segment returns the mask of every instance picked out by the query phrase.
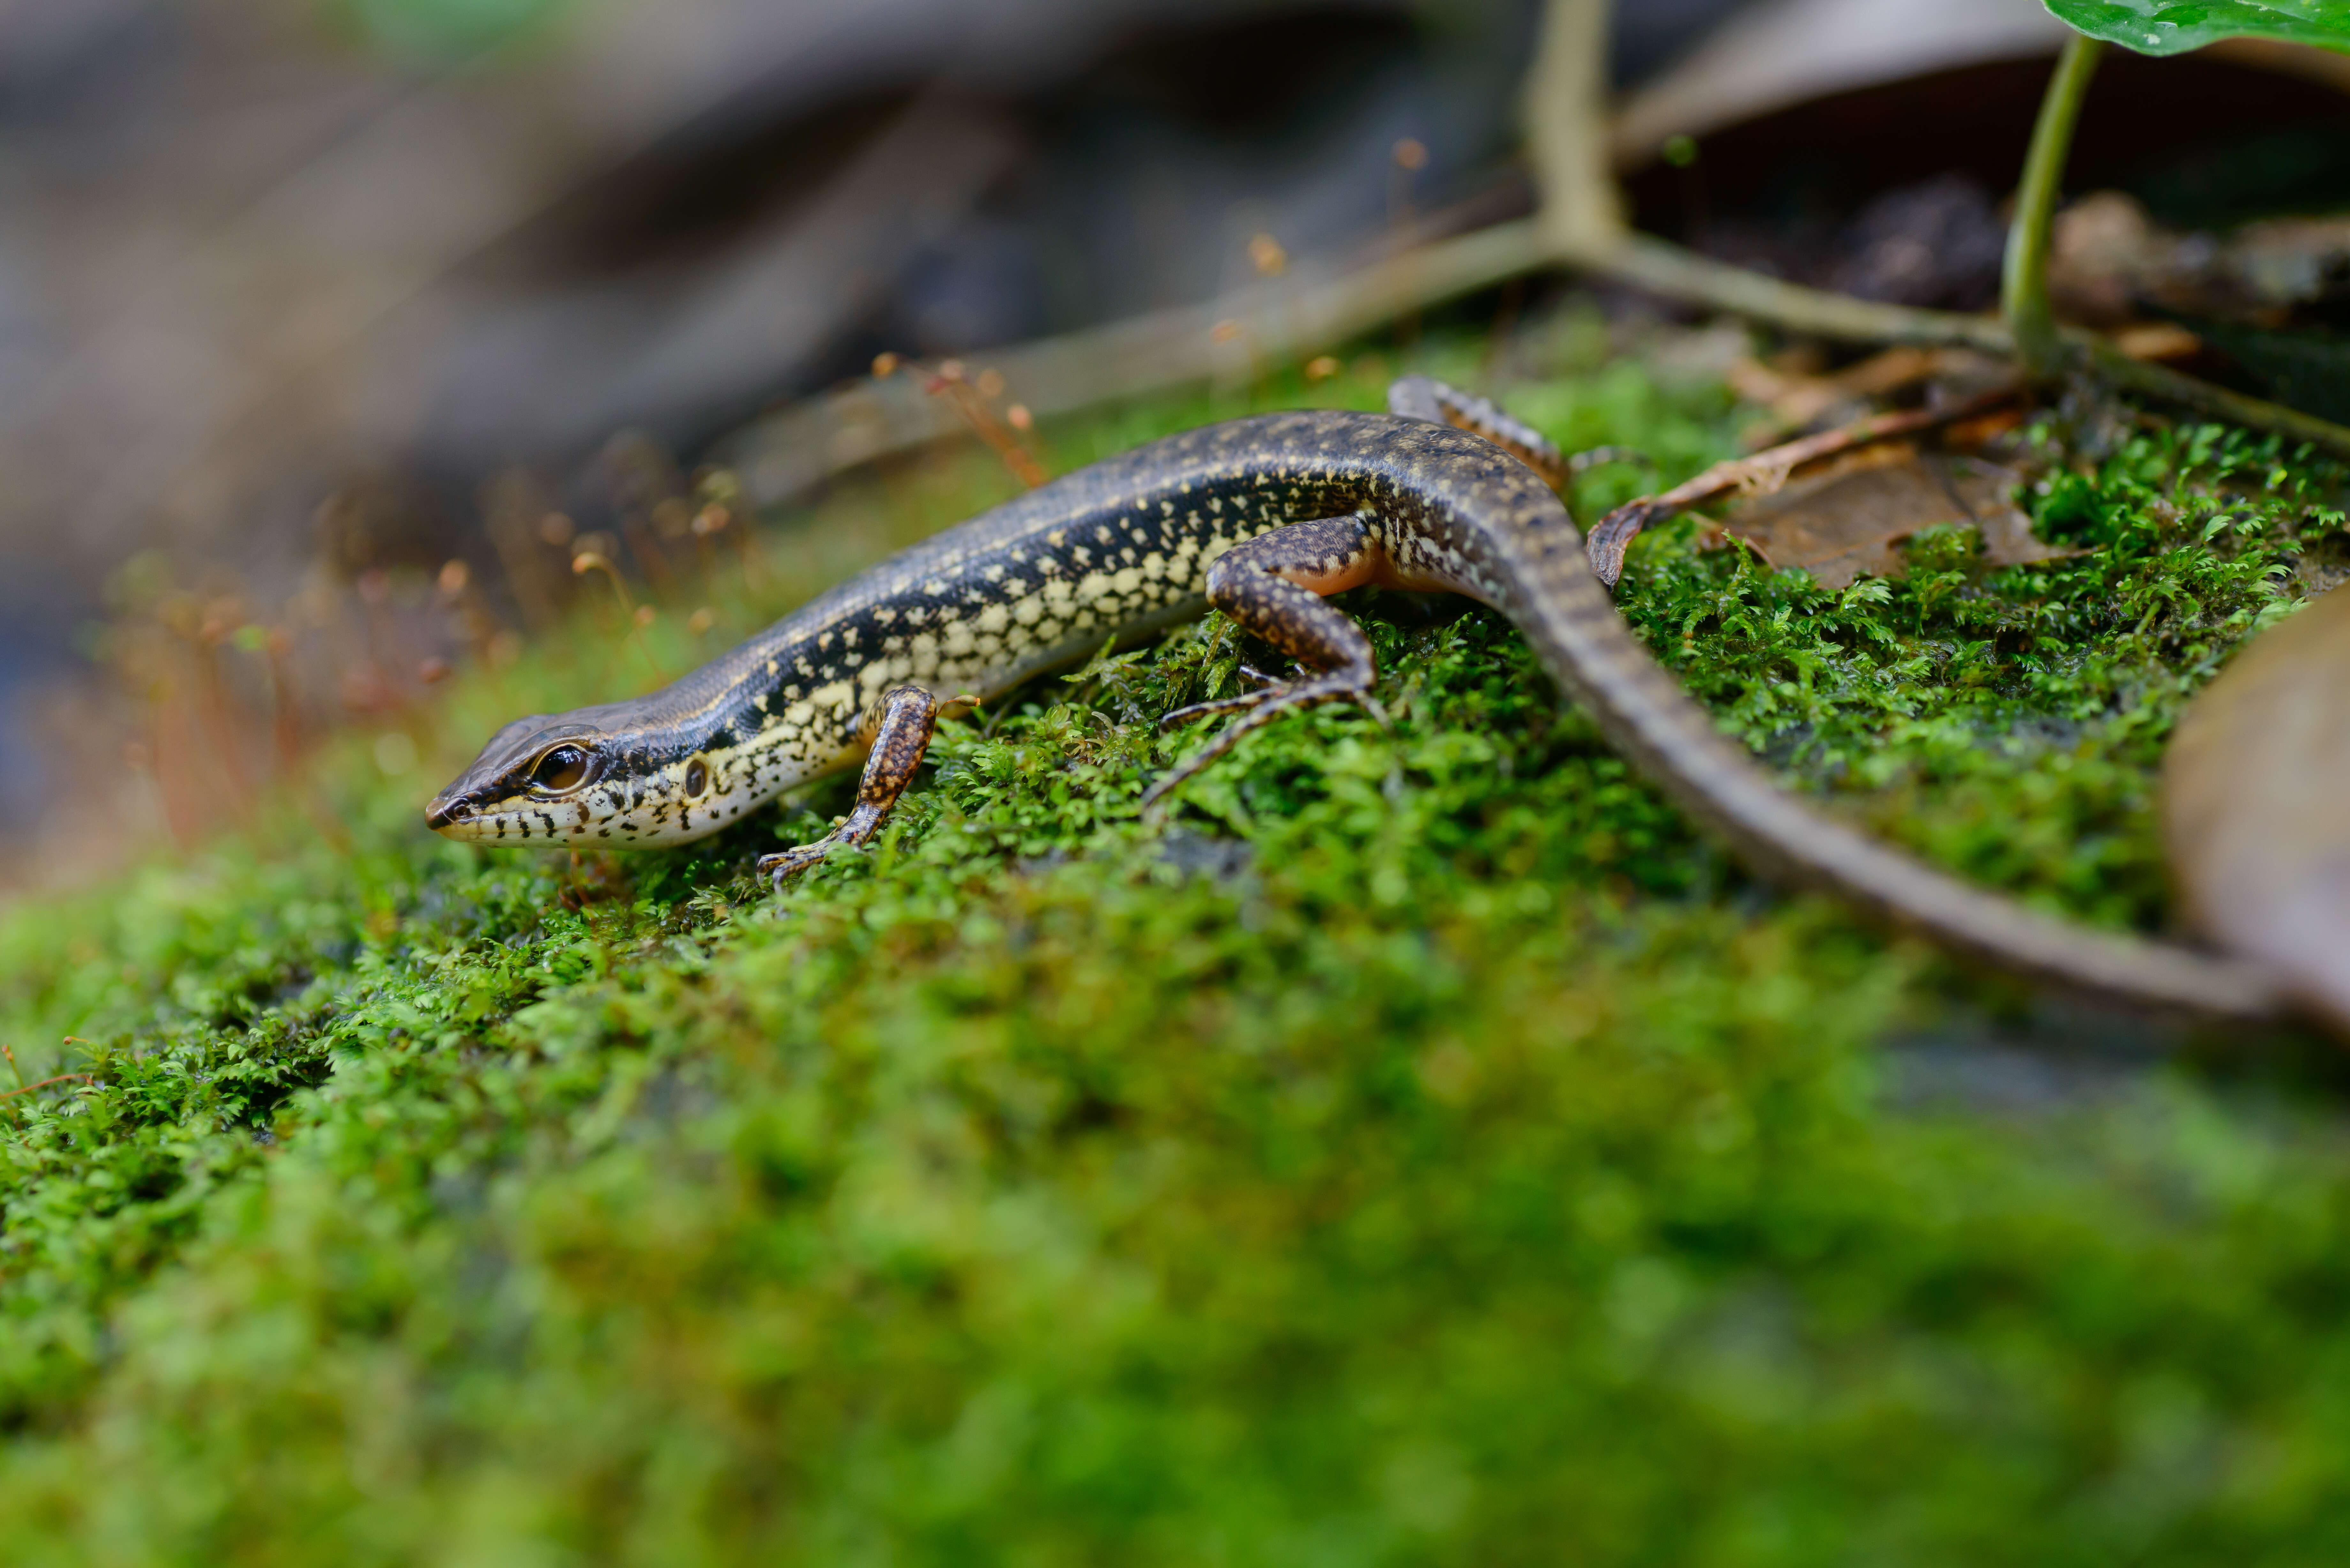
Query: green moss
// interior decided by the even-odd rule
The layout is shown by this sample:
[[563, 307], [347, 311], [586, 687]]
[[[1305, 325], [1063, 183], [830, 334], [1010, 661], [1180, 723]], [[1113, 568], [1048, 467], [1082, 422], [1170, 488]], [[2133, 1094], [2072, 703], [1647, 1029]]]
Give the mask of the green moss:
[[[0, 927], [6, 1028], [26, 1069], [93, 1075], [9, 1100], [0, 1179], [0, 1490], [14, 1562], [1635, 1562], [1651, 1563], [2331, 1562], [2347, 1546], [2350, 1151], [2324, 1085], [2230, 1067], [2066, 1070], [1994, 1038], [2015, 997], [1739, 874], [1556, 701], [1513, 629], [1482, 610], [1362, 595], [1391, 725], [1326, 709], [1273, 726], [1194, 782], [1165, 832], [1137, 822], [1139, 789], [1202, 730], [1159, 739], [1158, 713], [1229, 685], [1243, 648], [1215, 618], [943, 728], [926, 779], [878, 843], [769, 899], [748, 863], [839, 809], [844, 785], [689, 851], [604, 864], [463, 849], [421, 832], [417, 800], [510, 712], [609, 695], [641, 658], [591, 617], [501, 676], [469, 678], [422, 742], [424, 773], [382, 778], [362, 737], [320, 769], [333, 841], [299, 816]], [[2074, 559], [1990, 572], [1968, 535], [1920, 540], [1907, 578], [1832, 593], [1671, 529], [1636, 549], [1624, 608], [1686, 680], [1793, 775], [1947, 865], [2091, 919], [2165, 924], [2150, 774], [2181, 698], [2301, 590], [2287, 564], [2340, 534], [2336, 473], [2219, 431], [2145, 432], [2026, 498]], [[651, 651], [676, 670], [822, 584], [1005, 493], [992, 459], [955, 452], [850, 484], [775, 536], [759, 577], [712, 585], [723, 628], [699, 644], [665, 615]], [[1729, 451], [1729, 404], [1574, 357], [1512, 402], [1570, 442], [1645, 445], [1677, 477]], [[1050, 431], [1062, 467], [1239, 407], [1231, 398], [1165, 403]], [[1924, 1093], [1928, 1074], [1986, 1063], [2074, 1091], [2007, 1108]], [[2125, 1020], [2040, 1013], [2043, 1043], [2167, 1043]], [[1371, 364], [1313, 395], [1376, 403]]]
[[1753, 743], [1808, 777], [1856, 793], [1873, 825], [1949, 866], [2089, 919], [2152, 928], [2164, 922], [2166, 893], [2151, 785], [2178, 711], [2243, 637], [2294, 607], [2304, 593], [2293, 564], [2343, 533], [2338, 469], [2283, 462], [2278, 441], [2207, 426], [2139, 435], [2093, 469], [2059, 468], [2022, 496], [2044, 541], [2081, 550], [2079, 556], [1991, 572], [1983, 566], [1974, 529], [1939, 530], [1912, 542], [1907, 575], [1829, 593], [1798, 573], [1770, 573], [1742, 553], [1694, 554], [1690, 522], [1648, 554], [1624, 607], [1668, 662]]

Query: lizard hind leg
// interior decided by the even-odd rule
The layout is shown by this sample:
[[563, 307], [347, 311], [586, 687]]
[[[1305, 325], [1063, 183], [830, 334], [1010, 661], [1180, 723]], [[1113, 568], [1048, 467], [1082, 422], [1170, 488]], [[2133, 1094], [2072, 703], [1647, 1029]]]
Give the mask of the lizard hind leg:
[[1251, 539], [1220, 556], [1210, 569], [1205, 588], [1210, 602], [1246, 632], [1268, 642], [1297, 662], [1298, 676], [1287, 681], [1270, 681], [1251, 691], [1169, 712], [1161, 722], [1162, 729], [1211, 713], [1242, 710], [1243, 714], [1158, 779], [1142, 798], [1147, 811], [1252, 732], [1290, 711], [1338, 700], [1370, 705], [1378, 665], [1369, 639], [1352, 619], [1321, 597], [1379, 579], [1387, 566], [1384, 549], [1366, 517], [1352, 515], [1293, 524]]
[[788, 880], [841, 846], [860, 846], [868, 843], [914, 778], [933, 732], [940, 705], [931, 693], [918, 686], [901, 685], [885, 692], [865, 721], [872, 735], [871, 749], [861, 776], [855, 806], [847, 819], [820, 840], [760, 857], [756, 871], [771, 877], [778, 893]]
[[1399, 416], [1462, 429], [1501, 446], [1539, 473], [1555, 491], [1564, 493], [1569, 483], [1591, 469], [1616, 462], [1657, 469], [1653, 461], [1631, 448], [1606, 445], [1569, 454], [1526, 423], [1506, 413], [1492, 402], [1426, 376], [1402, 377], [1389, 386], [1388, 398], [1389, 411]]

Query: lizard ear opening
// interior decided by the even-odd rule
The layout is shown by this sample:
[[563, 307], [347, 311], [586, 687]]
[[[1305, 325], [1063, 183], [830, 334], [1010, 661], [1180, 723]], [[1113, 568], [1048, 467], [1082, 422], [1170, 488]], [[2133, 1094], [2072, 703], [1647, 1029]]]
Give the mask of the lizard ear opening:
[[710, 782], [710, 772], [706, 760], [697, 755], [689, 761], [684, 771], [683, 782], [686, 797], [697, 800], [707, 791]]

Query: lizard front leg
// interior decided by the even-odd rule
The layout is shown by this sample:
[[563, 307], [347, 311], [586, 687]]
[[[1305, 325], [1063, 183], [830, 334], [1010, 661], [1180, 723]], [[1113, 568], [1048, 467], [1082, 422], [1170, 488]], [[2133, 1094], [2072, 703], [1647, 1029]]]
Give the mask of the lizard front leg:
[[910, 786], [933, 733], [940, 703], [922, 687], [903, 685], [886, 691], [868, 719], [873, 742], [860, 781], [856, 804], [847, 819], [818, 841], [760, 857], [755, 868], [771, 877], [778, 893], [788, 880], [841, 846], [860, 846], [870, 841], [901, 794]]

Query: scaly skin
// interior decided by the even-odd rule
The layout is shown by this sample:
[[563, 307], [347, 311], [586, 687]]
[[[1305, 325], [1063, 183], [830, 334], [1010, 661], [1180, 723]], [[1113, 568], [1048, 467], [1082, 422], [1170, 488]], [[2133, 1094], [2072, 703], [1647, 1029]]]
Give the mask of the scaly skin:
[[645, 698], [510, 723], [427, 813], [438, 832], [470, 841], [617, 847], [682, 843], [715, 830], [790, 787], [875, 753], [855, 819], [829, 840], [762, 862], [781, 879], [837, 844], [865, 841], [912, 773], [936, 703], [913, 697], [993, 696], [1124, 637], [1194, 617], [1211, 600], [1307, 666], [1304, 679], [1235, 703], [1253, 708], [1220, 742], [1303, 702], [1367, 697], [1371, 670], [1359, 630], [1310, 597], [1367, 582], [1462, 592], [1497, 608], [1523, 630], [1546, 670], [1642, 772], [1770, 879], [1831, 889], [1885, 919], [2012, 972], [2126, 1002], [2232, 1019], [2270, 1018], [2284, 1007], [2276, 985], [2254, 968], [2193, 950], [2084, 929], [1956, 880], [1834, 819], [1779, 785], [1659, 665], [1618, 616], [1567, 511], [1529, 462], [1564, 474], [1570, 467], [1541, 437], [1476, 402], [1415, 378], [1392, 394], [1400, 416], [1324, 411], [1263, 415], [1174, 435], [1064, 477], [902, 553], [831, 591], [692, 674]]

